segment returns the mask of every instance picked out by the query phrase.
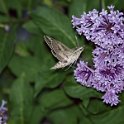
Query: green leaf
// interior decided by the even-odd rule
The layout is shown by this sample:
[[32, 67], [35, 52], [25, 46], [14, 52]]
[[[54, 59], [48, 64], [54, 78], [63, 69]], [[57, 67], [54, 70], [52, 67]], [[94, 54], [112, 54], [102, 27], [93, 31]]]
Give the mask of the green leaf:
[[91, 11], [93, 9], [99, 9], [100, 1], [101, 0], [95, 0], [95, 3], [94, 1], [90, 1], [90, 5], [89, 2], [89, 0], [77, 0], [79, 1], [75, 0], [72, 0], [72, 1], [69, 7], [69, 15], [71, 19], [72, 15], [80, 17], [81, 15], [82, 13], [83, 15], [83, 12]]
[[76, 45], [76, 41], [75, 34], [72, 28], [71, 22], [72, 21], [68, 19], [70, 18], [68, 18], [63, 14], [53, 9], [52, 9], [45, 7], [38, 7], [32, 15], [33, 20], [34, 24], [36, 24], [39, 28], [42, 31], [46, 34], [52, 36], [58, 40], [59, 40], [66, 43], [66, 44], [71, 45]]
[[82, 54], [82, 60], [89, 63], [87, 64], [90, 65], [92, 68], [93, 64], [93, 55], [92, 54], [93, 48], [94, 47], [88, 44], [86, 44], [84, 48], [84, 50]]
[[72, 15], [77, 16], [78, 16], [80, 17], [81, 13], [82, 15], [85, 10], [86, 12], [87, 4], [85, 1], [87, 0], [78, 0], [78, 3], [77, 0], [72, 0], [72, 1], [69, 7], [69, 16], [71, 19]]
[[48, 117], [51, 121], [53, 124], [77, 124], [78, 123], [78, 119], [77, 115], [79, 114], [79, 109], [78, 111], [76, 107], [69, 107], [64, 109], [53, 111]]
[[48, 119], [55, 124], [64, 124], [62, 123], [67, 124], [92, 124], [92, 122], [89, 117], [86, 117], [79, 107], [80, 106], [76, 105], [74, 106], [70, 106], [66, 108], [57, 110], [50, 113], [50, 115], [48, 115]]
[[74, 98], [80, 98], [82, 100], [89, 99], [91, 97], [95, 97], [95, 96], [99, 98], [100, 96], [100, 94], [98, 92], [91, 88], [87, 88], [84, 86], [82, 86], [78, 84], [74, 81], [74, 79], [71, 80], [66, 82], [66, 84], [64, 88], [65, 92], [70, 96]]
[[123, 124], [124, 122], [123, 116], [124, 112], [124, 106], [119, 106], [121, 107], [118, 106], [114, 108], [114, 107], [109, 111], [105, 111], [107, 112], [103, 113], [96, 115], [92, 115], [91, 117], [92, 121], [96, 124]]
[[30, 81], [34, 81], [36, 73], [40, 71], [41, 71], [42, 67], [41, 69], [41, 65], [39, 61], [36, 60], [38, 59], [29, 56], [25, 57], [23, 57], [15, 55], [15, 57], [14, 55], [11, 61], [10, 60], [9, 66], [12, 71], [15, 75], [19, 77], [22, 73], [25, 73], [26, 77], [27, 80]]
[[100, 114], [106, 111], [110, 110], [110, 106], [106, 106], [105, 102], [104, 104], [102, 100], [94, 97], [94, 98], [91, 99], [87, 108], [90, 113], [95, 114]]
[[8, 11], [7, 2], [4, 0], [0, 0], [0, 11], [4, 12], [7, 16], [8, 15]]
[[0, 41], [0, 74], [5, 67], [6, 67], [12, 56], [13, 51], [14, 47], [15, 39], [15, 27], [10, 29], [12, 30], [9, 32], [5, 32], [4, 30], [0, 30], [0, 36], [1, 34]]
[[36, 24], [34, 24], [32, 20], [31, 20], [27, 22], [22, 26], [30, 32], [36, 34], [42, 34], [38, 28]]
[[66, 73], [60, 72], [61, 71], [58, 72], [49, 70], [45, 70], [43, 71], [38, 73], [35, 79], [35, 96], [44, 88], [54, 88], [60, 85], [66, 76]]
[[41, 121], [46, 115], [47, 110], [46, 112], [45, 109], [39, 104], [35, 104], [34, 108], [33, 109], [32, 115], [30, 121], [30, 123], [28, 124], [40, 124]]
[[56, 90], [46, 93], [42, 96], [41, 96], [40, 100], [41, 102], [41, 106], [47, 110], [54, 109], [60, 107], [62, 107], [72, 104], [72, 102], [66, 95], [62, 89], [57, 89], [59, 90]]
[[90, 5], [89, 2], [89, 0], [85, 0], [87, 6], [86, 11], [89, 12], [87, 11], [92, 11], [94, 9], [99, 9], [97, 10], [101, 9], [100, 6], [100, 0], [95, 0], [95, 3], [94, 1], [90, 1]]
[[[9, 17], [5, 16], [5, 15], [0, 15], [0, 23], [7, 22], [9, 20]], [[3, 29], [5, 29], [5, 27], [4, 27], [5, 25], [3, 25]], [[1, 25], [1, 24], [0, 24]], [[2, 27], [2, 26], [1, 27]]]
[[91, 120], [90, 119], [90, 118], [83, 116], [82, 116], [80, 120], [79, 124], [93, 124]]
[[17, 80], [15, 80], [11, 88], [10, 95], [11, 109], [10, 113], [11, 112], [10, 122], [11, 124], [11, 119], [14, 124], [20, 123], [19, 124], [29, 123], [30, 118], [31, 119], [32, 107], [33, 94], [32, 89], [28, 82], [26, 80], [26, 76], [24, 72]]
[[107, 6], [114, 5], [115, 7], [116, 8], [120, 10], [124, 9], [123, 4], [122, 5], [123, 0], [108, 0], [110, 1], [106, 0], [104, 1], [105, 5], [105, 8], [107, 8]]

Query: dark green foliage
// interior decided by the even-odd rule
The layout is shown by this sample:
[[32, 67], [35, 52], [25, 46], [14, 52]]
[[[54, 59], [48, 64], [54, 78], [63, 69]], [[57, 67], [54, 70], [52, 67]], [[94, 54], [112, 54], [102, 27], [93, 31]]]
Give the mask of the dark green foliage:
[[[121, 3], [124, 1], [120, 0], [109, 1], [105, 0], [60, 0], [56, 1], [52, 0], [11, 0], [13, 1], [5, 0], [1, 0], [0, 3], [0, 91], [1, 89], [0, 96], [1, 100], [4, 99], [8, 102], [9, 114], [9, 119], [8, 124], [52, 124], [124, 124], [124, 117], [123, 119], [124, 112], [124, 97], [123, 92], [121, 96], [122, 101], [119, 105], [115, 107], [111, 107], [104, 104], [101, 99], [101, 94], [93, 89], [84, 87], [78, 84], [75, 80], [73, 74], [74, 69], [75, 65], [68, 69], [50, 70], [50, 69], [57, 61], [52, 55], [49, 48], [47, 46], [44, 41], [43, 36], [46, 35], [53, 37], [67, 45], [68, 47], [73, 48], [77, 46], [77, 40], [79, 45], [84, 46], [84, 51], [81, 57], [82, 60], [88, 61], [92, 67], [92, 54], [91, 54], [93, 47], [84, 39], [77, 35], [72, 26], [71, 21], [71, 16], [74, 15], [79, 16], [85, 11], [91, 10], [95, 8], [101, 10], [100, 6], [106, 7], [107, 5], [114, 4], [119, 9], [124, 10], [124, 8]], [[10, 30], [6, 31], [4, 27], [6, 25], [10, 26]]]

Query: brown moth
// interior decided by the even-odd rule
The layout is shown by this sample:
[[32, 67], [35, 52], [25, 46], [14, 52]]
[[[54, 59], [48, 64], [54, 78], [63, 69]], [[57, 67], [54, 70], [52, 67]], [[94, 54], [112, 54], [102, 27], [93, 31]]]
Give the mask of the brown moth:
[[62, 43], [48, 36], [44, 36], [44, 39], [47, 44], [50, 48], [52, 53], [59, 61], [58, 63], [54, 65], [51, 69], [56, 69], [63, 68], [72, 64], [75, 62], [76, 62], [83, 50], [83, 47], [80, 47], [75, 49], [71, 49], [66, 46]]

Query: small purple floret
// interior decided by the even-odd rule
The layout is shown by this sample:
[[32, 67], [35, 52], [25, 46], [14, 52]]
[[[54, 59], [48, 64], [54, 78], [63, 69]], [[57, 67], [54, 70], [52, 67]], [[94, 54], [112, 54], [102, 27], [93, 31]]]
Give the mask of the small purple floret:
[[87, 66], [87, 63], [85, 63], [82, 61], [80, 61], [77, 65], [77, 67], [75, 71], [74, 70], [74, 75], [77, 80], [77, 82], [82, 83], [80, 84], [88, 87], [90, 87], [92, 84], [93, 73], [94, 71]]
[[0, 124], [7, 124], [8, 117], [7, 114], [8, 109], [6, 107], [6, 101], [2, 100], [2, 103], [0, 107]]

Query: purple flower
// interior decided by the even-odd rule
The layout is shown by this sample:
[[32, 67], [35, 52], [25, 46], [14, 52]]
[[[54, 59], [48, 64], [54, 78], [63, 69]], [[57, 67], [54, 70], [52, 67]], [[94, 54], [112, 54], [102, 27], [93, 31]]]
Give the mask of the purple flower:
[[91, 40], [93, 42], [97, 45], [98, 45], [103, 48], [107, 48], [109, 49], [113, 48], [113, 46], [118, 44], [122, 44], [124, 39], [124, 26], [123, 22], [124, 20], [123, 13], [118, 11], [115, 11], [113, 6], [107, 8], [109, 8], [109, 11], [103, 9], [102, 12], [98, 12], [98, 11], [94, 9], [95, 10], [91, 11], [88, 13], [86, 14], [85, 12], [82, 16], [81, 14], [81, 18], [78, 18], [74, 16], [72, 16], [72, 21], [73, 27], [75, 27], [77, 31], [80, 35], [82, 34], [88, 39], [86, 40]]
[[117, 94], [122, 92], [124, 89], [124, 68], [119, 65], [117, 65], [114, 67], [110, 66], [106, 67], [101, 66], [101, 68], [95, 69], [93, 70], [87, 66], [87, 64], [82, 61], [80, 61], [77, 65], [77, 67], [75, 71], [74, 70], [74, 75], [77, 81], [78, 82], [82, 85], [86, 86], [87, 87], [92, 87], [99, 91], [104, 92], [105, 94], [102, 98], [104, 102], [111, 105], [111, 106], [116, 105], [121, 101], [118, 98]]
[[85, 13], [79, 18], [72, 16], [72, 21], [73, 27], [75, 27], [77, 31], [81, 36], [82, 33], [85, 37], [86, 35], [87, 40], [90, 40], [96, 44], [96, 48], [93, 51], [93, 61], [94, 65], [93, 65], [92, 69], [88, 67], [87, 63], [80, 61], [81, 62], [77, 64], [77, 67], [75, 71], [74, 70], [74, 75], [77, 81], [78, 82], [85, 86], [94, 88], [97, 90], [105, 93], [102, 98], [104, 102], [111, 105], [111, 106], [116, 105], [120, 102], [118, 95], [120, 93], [124, 90], [124, 22], [124, 14], [118, 11], [119, 10], [115, 11], [113, 6], [109, 6], [109, 11], [103, 9], [101, 13], [96, 10], [91, 11], [87, 14]]
[[124, 68], [119, 65], [114, 66], [116, 67], [108, 66], [102, 67], [98, 69], [95, 69], [95, 73], [94, 76], [96, 83], [93, 83], [93, 87], [100, 91], [105, 92], [106, 92], [110, 89], [112, 89], [116, 92], [114, 93], [120, 93], [123, 89], [124, 91], [124, 75], [123, 77], [124, 73]]
[[87, 63], [85, 63], [82, 61], [80, 61], [77, 65], [77, 67], [75, 71], [74, 70], [74, 75], [77, 81], [78, 82], [82, 85], [89, 87], [92, 85], [93, 73], [94, 71], [87, 66]]
[[2, 103], [0, 107], [0, 124], [7, 124], [8, 117], [7, 114], [8, 109], [5, 107], [6, 103], [6, 101], [2, 100]]
[[115, 91], [111, 90], [107, 91], [109, 92], [106, 92], [104, 96], [102, 98], [104, 103], [105, 101], [106, 104], [110, 104], [111, 106], [116, 105], [121, 101], [119, 100], [117, 94], [116, 96]]
[[120, 46], [113, 46], [115, 47], [111, 50], [107, 50], [100, 47], [96, 47], [95, 51], [94, 49], [93, 52], [93, 59], [95, 66], [94, 64], [95, 68], [98, 68], [102, 66], [106, 66], [110, 65], [115, 66], [118, 64], [119, 65], [124, 66], [124, 46], [123, 44]]

